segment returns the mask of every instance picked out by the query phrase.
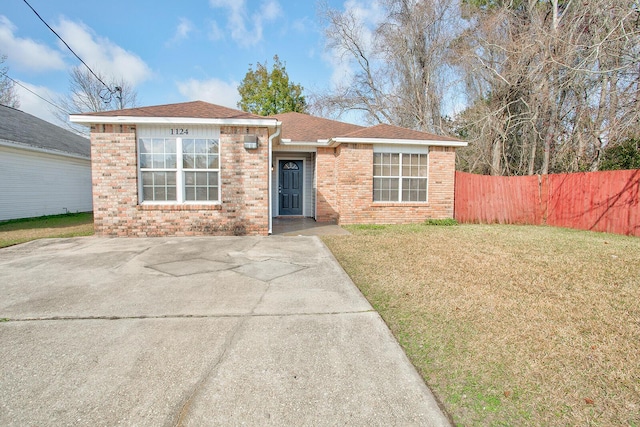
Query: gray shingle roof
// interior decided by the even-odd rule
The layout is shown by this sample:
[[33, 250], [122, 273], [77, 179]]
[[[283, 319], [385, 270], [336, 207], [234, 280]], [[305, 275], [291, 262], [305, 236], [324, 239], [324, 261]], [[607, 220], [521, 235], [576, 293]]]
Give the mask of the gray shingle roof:
[[59, 127], [48, 122], [26, 113], [0, 104], [0, 139], [35, 148], [48, 150], [90, 158], [90, 140]]

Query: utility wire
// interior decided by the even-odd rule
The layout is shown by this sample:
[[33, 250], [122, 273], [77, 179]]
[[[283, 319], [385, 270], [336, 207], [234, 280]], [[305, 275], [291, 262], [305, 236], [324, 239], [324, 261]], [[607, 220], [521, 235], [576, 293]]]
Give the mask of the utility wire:
[[8, 75], [8, 74], [4, 73], [2, 75], [21, 87], [39, 98], [62, 111], [63, 112], [70, 115], [71, 113], [67, 111], [63, 108], [57, 105], [51, 101], [38, 94], [24, 85], [22, 84], [18, 81], [12, 78]]
[[60, 35], [47, 23], [33, 7], [29, 4], [27, 0], [23, 0], [24, 2], [34, 13], [46, 26], [49, 30], [55, 34], [58, 38], [73, 54], [90, 72], [98, 81], [104, 85], [112, 96], [118, 90], [113, 90], [87, 65], [74, 51]]

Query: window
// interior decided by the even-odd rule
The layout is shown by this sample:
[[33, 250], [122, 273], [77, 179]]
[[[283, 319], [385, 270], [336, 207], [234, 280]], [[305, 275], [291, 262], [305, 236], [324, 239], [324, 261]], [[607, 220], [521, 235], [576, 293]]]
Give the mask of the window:
[[373, 200], [383, 202], [427, 202], [427, 154], [399, 153], [374, 153], [373, 172]]
[[176, 139], [154, 138], [142, 138], [140, 141], [140, 163], [142, 183], [142, 194], [143, 200], [150, 201], [176, 201], [176, 172], [177, 168], [176, 143]]
[[184, 180], [184, 195], [185, 201], [219, 201], [219, 158], [218, 141], [213, 139], [182, 139], [182, 145]]
[[218, 202], [220, 198], [220, 189], [219, 143], [217, 139], [207, 138], [139, 138], [141, 191], [140, 196], [142, 202]]

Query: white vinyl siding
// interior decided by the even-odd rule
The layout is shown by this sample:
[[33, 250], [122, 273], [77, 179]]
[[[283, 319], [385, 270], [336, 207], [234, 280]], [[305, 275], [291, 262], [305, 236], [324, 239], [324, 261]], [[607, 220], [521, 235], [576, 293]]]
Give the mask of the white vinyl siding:
[[0, 220], [33, 217], [60, 214], [71, 212], [87, 212], [92, 211], [92, 200], [91, 167], [89, 159], [80, 159], [0, 146]]

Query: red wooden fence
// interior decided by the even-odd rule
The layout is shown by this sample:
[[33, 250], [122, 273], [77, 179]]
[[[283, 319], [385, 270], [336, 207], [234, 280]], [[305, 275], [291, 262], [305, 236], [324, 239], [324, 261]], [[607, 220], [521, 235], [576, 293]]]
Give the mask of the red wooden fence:
[[633, 170], [513, 177], [487, 176], [456, 172], [455, 195], [455, 219], [460, 222], [467, 222], [548, 225], [622, 234], [640, 236], [640, 169]]

